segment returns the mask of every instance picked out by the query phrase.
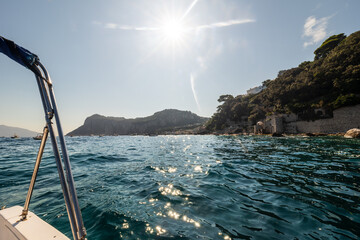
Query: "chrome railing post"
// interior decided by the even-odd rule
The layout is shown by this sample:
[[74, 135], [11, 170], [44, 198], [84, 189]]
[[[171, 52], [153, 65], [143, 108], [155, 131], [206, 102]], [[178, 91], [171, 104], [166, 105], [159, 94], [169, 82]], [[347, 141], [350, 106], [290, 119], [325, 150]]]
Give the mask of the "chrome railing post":
[[34, 168], [34, 169], [30, 183], [30, 184], [27, 196], [22, 213], [22, 219], [24, 220], [27, 218], [28, 210], [31, 198], [35, 184], [36, 179], [38, 172], [45, 145], [48, 135], [48, 129], [46, 125], [44, 128], [42, 137], [38, 153]]
[[[86, 239], [86, 230], [84, 226], [78, 201], [69, 159], [66, 147], [65, 140], [63, 133], [57, 108], [54, 94], [50, 77], [46, 69], [39, 63], [37, 63], [37, 67], [42, 70], [43, 77], [37, 76], [37, 80], [45, 114], [45, 118], [50, 135], [51, 140], [56, 163], [63, 192], [66, 207], [68, 215], [74, 240], [81, 240]], [[60, 154], [51, 119], [55, 116], [55, 120], [62, 154]], [[62, 161], [65, 163], [63, 168]], [[65, 172], [63, 171], [65, 166]]]
[[71, 201], [69, 195], [69, 191], [67, 183], [66, 183], [64, 171], [61, 160], [61, 156], [58, 147], [55, 135], [51, 121], [53, 117], [53, 110], [51, 105], [46, 87], [44, 83], [44, 80], [39, 77], [38, 76], [37, 80], [39, 87], [40, 92], [43, 103], [45, 114], [45, 119], [50, 135], [53, 151], [58, 172], [63, 193], [65, 203], [73, 236], [73, 240], [78, 240], [77, 235], [77, 227], [74, 215], [74, 211], [70, 203]]
[[73, 177], [71, 169], [70, 162], [66, 147], [64, 135], [62, 129], [58, 112], [55, 98], [52, 86], [49, 86], [49, 93], [53, 108], [58, 134], [62, 154], [65, 168], [66, 178], [68, 183], [71, 201], [72, 206], [74, 210], [78, 228], [78, 237], [79, 239], [83, 239], [86, 235], [86, 230], [84, 226], [80, 209], [79, 205], [76, 191]]

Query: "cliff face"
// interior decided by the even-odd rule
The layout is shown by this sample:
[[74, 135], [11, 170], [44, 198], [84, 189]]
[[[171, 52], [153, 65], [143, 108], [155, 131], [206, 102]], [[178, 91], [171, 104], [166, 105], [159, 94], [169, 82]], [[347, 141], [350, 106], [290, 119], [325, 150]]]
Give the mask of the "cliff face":
[[96, 114], [91, 116], [86, 119], [83, 125], [69, 133], [67, 135], [77, 136], [96, 135], [131, 135], [138, 134], [142, 135], [151, 134], [160, 134], [166, 131], [170, 131], [173, 129], [177, 128], [202, 125], [204, 123], [209, 119], [200, 117], [189, 111], [183, 111], [171, 109], [167, 109], [156, 113], [151, 116], [142, 118], [128, 119], [121, 117], [107, 117]]

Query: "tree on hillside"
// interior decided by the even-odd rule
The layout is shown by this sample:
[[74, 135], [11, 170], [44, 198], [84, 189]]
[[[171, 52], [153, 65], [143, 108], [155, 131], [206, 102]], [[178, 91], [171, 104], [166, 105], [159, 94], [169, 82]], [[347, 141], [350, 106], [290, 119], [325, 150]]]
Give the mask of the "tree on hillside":
[[340, 42], [346, 38], [346, 37], [343, 32], [342, 34], [334, 35], [325, 40], [319, 48], [314, 51], [315, 56], [315, 60], [317, 60], [326, 57], [331, 50], [338, 46]]

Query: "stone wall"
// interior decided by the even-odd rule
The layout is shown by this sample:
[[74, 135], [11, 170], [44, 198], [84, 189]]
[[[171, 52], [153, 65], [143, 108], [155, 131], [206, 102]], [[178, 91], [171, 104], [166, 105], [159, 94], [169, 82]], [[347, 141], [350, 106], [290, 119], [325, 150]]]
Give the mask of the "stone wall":
[[285, 129], [289, 129], [296, 130], [296, 132], [290, 132], [293, 133], [305, 133], [309, 132], [314, 133], [336, 133], [345, 132], [352, 128], [360, 128], [360, 104], [355, 106], [345, 107], [341, 108], [333, 111], [333, 118], [316, 120], [317, 121], [298, 121], [287, 123], [285, 123]]
[[261, 132], [264, 133], [283, 133], [284, 131], [284, 117], [281, 115], [273, 115], [266, 117], [266, 118], [261, 126], [258, 126], [258, 129], [254, 131], [256, 132], [254, 133], [259, 133], [260, 131], [258, 130], [262, 129]]

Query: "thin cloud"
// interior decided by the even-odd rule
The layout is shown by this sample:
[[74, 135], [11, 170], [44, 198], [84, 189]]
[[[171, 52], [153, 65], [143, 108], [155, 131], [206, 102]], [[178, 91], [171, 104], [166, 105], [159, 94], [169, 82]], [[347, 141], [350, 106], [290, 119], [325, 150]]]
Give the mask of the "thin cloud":
[[161, 29], [159, 28], [151, 27], [147, 27], [143, 26], [139, 27], [126, 25], [122, 25], [114, 23], [107, 23], [103, 24], [98, 22], [94, 22], [94, 24], [100, 25], [107, 29], [114, 29], [125, 30], [142, 31], [153, 31]]
[[[226, 27], [248, 23], [255, 22], [255, 20], [251, 19], [233, 19], [235, 20], [230, 20], [226, 21], [213, 23], [209, 24], [201, 25], [184, 29], [187, 31], [205, 29], [209, 29]], [[103, 28], [108, 29], [112, 29], [136, 31], [158, 31], [162, 29], [161, 27], [154, 27], [138, 26], [134, 26], [124, 25], [113, 23], [102, 23], [97, 21], [93, 21], [93, 24], [102, 26]]]
[[202, 25], [195, 27], [195, 29], [201, 29], [216, 28], [227, 27], [235, 25], [243, 24], [248, 23], [255, 22], [255, 20], [251, 19], [233, 19], [235, 20], [230, 20], [222, 22], [218, 22], [210, 24]]
[[104, 27], [108, 29], [116, 29], [118, 27], [117, 24], [113, 23], [106, 23]]
[[328, 22], [331, 17], [326, 17], [318, 19], [315, 18], [317, 17], [311, 16], [306, 19], [304, 26], [304, 30], [303, 37], [311, 38], [309, 40], [304, 43], [304, 47], [318, 43], [324, 39], [325, 39], [328, 34], [327, 32], [327, 28]]

